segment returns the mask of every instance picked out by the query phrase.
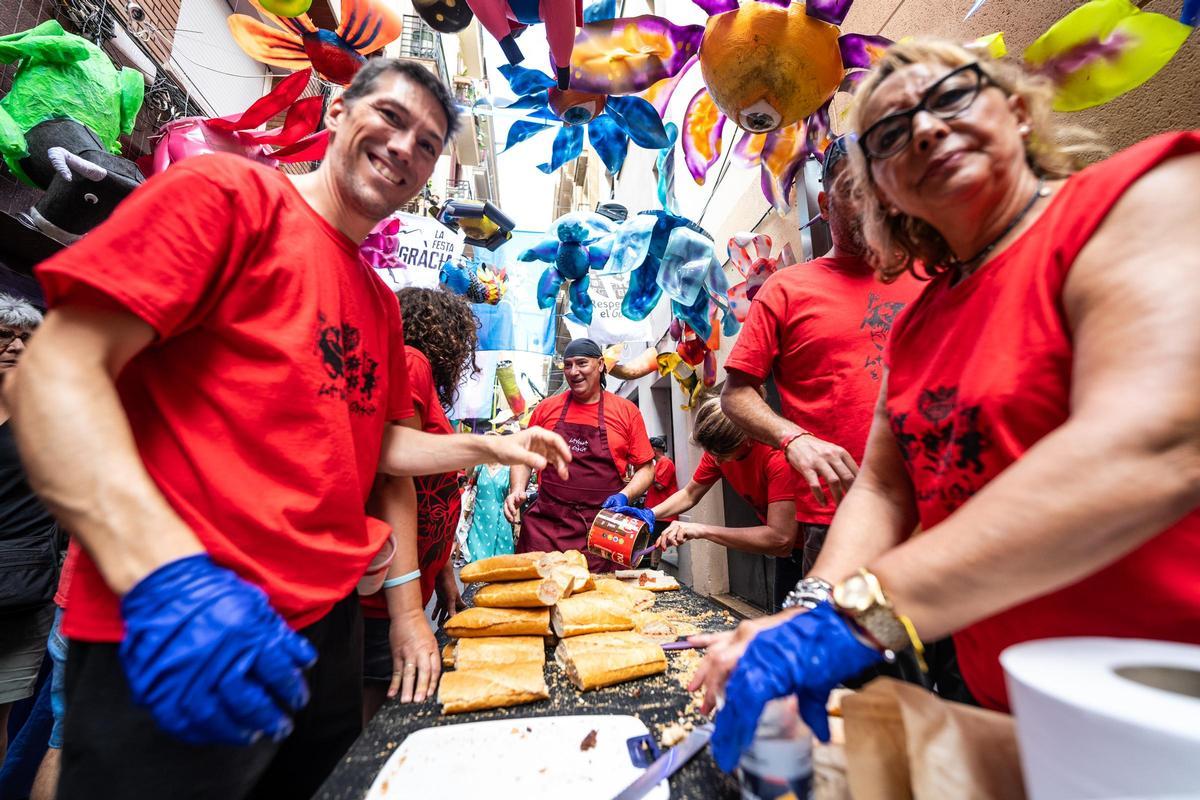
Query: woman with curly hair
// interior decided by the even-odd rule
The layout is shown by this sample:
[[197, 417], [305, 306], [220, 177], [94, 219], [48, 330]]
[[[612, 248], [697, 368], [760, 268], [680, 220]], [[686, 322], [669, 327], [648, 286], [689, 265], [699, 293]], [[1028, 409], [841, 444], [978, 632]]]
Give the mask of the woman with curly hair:
[[712, 743], [719, 764], [729, 770], [752, 737], [763, 705], [775, 696], [796, 694], [808, 725], [826, 738], [825, 700], [832, 686], [893, 652], [953, 633], [963, 679], [984, 707], [1008, 710], [1000, 651], [1019, 642], [1065, 636], [1129, 637], [1200, 643], [1200, 298], [1200, 199], [1200, 131], [1158, 135], [1080, 171], [1076, 155], [1090, 140], [1054, 126], [1049, 82], [944, 41], [918, 40], [892, 45], [858, 89], [850, 122], [858, 137], [853, 178], [863, 203], [866, 237], [884, 280], [910, 269], [929, 277], [929, 284], [892, 327], [883, 388], [860, 474], [838, 510], [812, 575], [826, 582], [801, 601], [811, 610], [763, 623], [734, 636], [700, 677], [713, 690], [724, 682], [721, 668], [745, 648], [728, 682]]
[[[459, 383], [468, 370], [479, 371], [473, 356], [478, 344], [477, 323], [468, 303], [461, 297], [441, 290], [410, 287], [397, 292], [404, 321], [405, 349], [416, 424], [425, 432], [437, 434], [454, 433], [445, 410], [454, 404]], [[416, 494], [417, 550], [423, 604], [427, 605], [436, 590], [438, 600], [433, 617], [439, 623], [463, 607], [450, 558], [454, 548], [454, 537], [462, 506], [458, 472], [413, 477]], [[364, 703], [368, 720], [382, 703], [394, 677], [393, 656], [389, 639], [390, 620], [384, 591], [362, 598], [364, 621]]]

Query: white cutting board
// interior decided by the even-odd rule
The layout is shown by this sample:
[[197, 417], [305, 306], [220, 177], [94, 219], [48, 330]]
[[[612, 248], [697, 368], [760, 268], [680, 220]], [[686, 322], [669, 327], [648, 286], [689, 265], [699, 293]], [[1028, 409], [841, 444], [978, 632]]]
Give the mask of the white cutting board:
[[[481, 797], [490, 800], [535, 800], [555, 797], [572, 800], [610, 800], [643, 772], [632, 764], [626, 744], [627, 739], [649, 733], [639, 718], [628, 715], [578, 715], [570, 716], [521, 718], [449, 725], [416, 731], [405, 739], [381, 769], [364, 800], [397, 800]], [[667, 800], [670, 796], [666, 780], [645, 796], [651, 800]], [[595, 747], [585, 751], [579, 748], [587, 734], [596, 730]]]

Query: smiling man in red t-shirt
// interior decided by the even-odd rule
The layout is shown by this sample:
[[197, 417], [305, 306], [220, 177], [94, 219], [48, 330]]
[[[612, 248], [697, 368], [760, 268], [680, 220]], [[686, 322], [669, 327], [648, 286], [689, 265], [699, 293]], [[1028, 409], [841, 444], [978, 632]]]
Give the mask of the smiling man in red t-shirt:
[[[71, 711], [66, 723], [59, 798], [111, 797], [309, 797], [353, 740], [361, 725], [361, 622], [354, 587], [389, 536], [389, 526], [363, 510], [379, 469], [396, 474], [431, 472], [495, 457], [488, 444], [435, 436], [389, 424], [411, 416], [398, 302], [384, 283], [358, 259], [358, 245], [375, 224], [422, 189], [455, 125], [455, 105], [447, 89], [420, 66], [385, 58], [370, 63], [326, 112], [330, 150], [317, 171], [293, 178], [230, 154], [196, 157], [154, 177], [122, 204], [110, 220], [37, 269], [51, 310], [15, 381], [6, 386], [23, 458], [35, 487], [84, 547], [71, 583], [64, 629], [70, 640], [67, 675]], [[532, 443], [561, 467], [566, 445], [543, 438]]]

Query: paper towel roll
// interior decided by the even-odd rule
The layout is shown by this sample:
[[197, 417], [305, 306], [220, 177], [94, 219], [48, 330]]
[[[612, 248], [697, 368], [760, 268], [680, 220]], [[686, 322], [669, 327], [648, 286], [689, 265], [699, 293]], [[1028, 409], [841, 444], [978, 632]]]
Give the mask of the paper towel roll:
[[1200, 646], [1160, 641], [1091, 637], [1038, 640], [1007, 648], [1000, 656], [1014, 713], [1026, 787], [1030, 800], [1071, 800], [1075, 798], [1158, 798], [1170, 796], [1200, 797]]

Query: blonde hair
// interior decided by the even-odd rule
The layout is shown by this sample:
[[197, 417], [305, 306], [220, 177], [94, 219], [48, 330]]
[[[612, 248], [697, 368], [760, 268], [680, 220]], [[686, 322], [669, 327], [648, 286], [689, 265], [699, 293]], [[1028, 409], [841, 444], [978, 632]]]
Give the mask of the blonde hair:
[[[932, 38], [919, 38], [893, 44], [856, 90], [848, 125], [857, 136], [864, 132], [863, 108], [886, 77], [908, 65], [933, 62], [953, 69], [975, 62], [993, 84], [1009, 95], [1023, 98], [1032, 128], [1026, 142], [1026, 161], [1037, 176], [1052, 179], [1068, 177], [1082, 167], [1087, 157], [1107, 152], [1098, 135], [1084, 128], [1060, 125], [1052, 116], [1053, 85], [1048, 78], [1032, 74], [1017, 64], [998, 61], [952, 41]], [[842, 176], [860, 208], [864, 238], [881, 281], [891, 282], [907, 271], [917, 275], [918, 262], [929, 276], [948, 270], [956, 257], [940, 233], [928, 222], [902, 213], [889, 216], [876, 191], [861, 147], [851, 147], [850, 154], [851, 169]]]
[[738, 451], [747, 441], [747, 434], [723, 413], [720, 396], [713, 396], [703, 401], [696, 414], [692, 435], [693, 442], [714, 456], [728, 456]]

